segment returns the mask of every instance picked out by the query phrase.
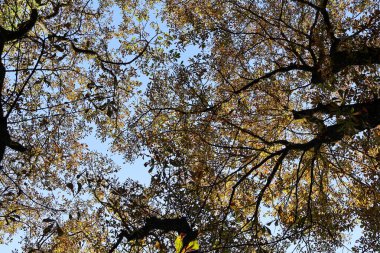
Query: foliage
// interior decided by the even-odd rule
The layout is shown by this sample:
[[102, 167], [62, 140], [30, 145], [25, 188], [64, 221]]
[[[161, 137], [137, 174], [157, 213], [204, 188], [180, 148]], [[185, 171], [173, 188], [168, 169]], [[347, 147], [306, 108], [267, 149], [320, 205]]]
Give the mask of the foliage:
[[91, 150], [83, 140], [90, 134], [104, 140], [112, 136], [125, 127], [125, 119], [130, 112], [127, 100], [135, 96], [139, 85], [137, 68], [143, 70], [150, 58], [157, 55], [155, 47], [158, 30], [151, 26], [147, 14], [148, 8], [153, 8], [153, 1], [134, 2], [127, 5], [122, 1], [84, 1], [78, 0], [58, 1], [1, 1], [0, 16], [0, 54], [1, 121], [0, 158], [2, 165], [0, 173], [1, 211], [1, 233], [13, 233], [21, 228], [25, 231], [24, 251], [43, 250], [61, 252], [77, 252], [80, 247], [85, 253], [94, 250], [103, 252], [107, 237], [105, 221], [101, 219], [103, 211], [100, 200], [93, 197], [101, 193], [95, 186], [102, 184], [119, 169], [106, 157]]
[[[332, 252], [350, 240], [347, 235], [360, 226], [363, 233], [352, 251], [379, 251], [380, 181], [380, 100], [379, 96], [380, 32], [380, 14], [377, 1], [294, 0], [290, 1], [202, 1], [92, 1], [72, 0], [61, 2], [19, 0], [2, 2], [0, 28], [1, 63], [0, 68], [1, 100], [1, 134], [8, 137], [1, 140], [1, 232], [14, 234], [20, 227], [28, 232], [24, 245], [26, 251], [69, 252], [160, 252], [173, 251], [174, 231], [196, 234], [196, 225], [202, 250], [220, 252], [283, 252], [292, 245], [299, 251]], [[140, 156], [149, 157], [145, 165], [152, 175], [150, 186], [143, 186], [130, 180], [120, 181], [115, 173], [120, 169], [108, 158], [91, 150], [81, 141], [93, 128], [100, 140], [112, 139], [112, 151], [123, 153], [128, 161]], [[140, 76], [150, 80], [143, 93], [139, 92]]]

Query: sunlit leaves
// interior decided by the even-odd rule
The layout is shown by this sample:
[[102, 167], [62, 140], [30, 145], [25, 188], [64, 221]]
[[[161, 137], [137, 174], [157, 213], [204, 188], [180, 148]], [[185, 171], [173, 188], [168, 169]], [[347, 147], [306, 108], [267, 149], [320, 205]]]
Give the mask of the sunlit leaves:
[[[163, 12], [168, 13], [169, 26], [178, 47], [169, 50], [172, 58], [162, 64], [159, 72], [150, 73], [151, 82], [146, 93], [147, 98], [136, 106], [137, 116], [125, 138], [141, 140], [151, 157], [150, 171], [153, 175], [152, 188], [168, 202], [197, 221], [209, 224], [203, 228], [207, 237], [219, 242], [215, 245], [239, 245], [229, 237], [249, 242], [252, 247], [270, 244], [271, 239], [277, 247], [287, 247], [289, 241], [298, 245], [298, 250], [308, 247], [317, 251], [332, 251], [346, 241], [344, 234], [357, 227], [359, 202], [368, 207], [371, 201], [358, 195], [368, 195], [364, 189], [374, 189], [374, 184], [369, 181], [376, 173], [378, 151], [373, 145], [378, 121], [372, 121], [367, 117], [376, 117], [377, 109], [372, 108], [380, 94], [372, 88], [378, 85], [378, 59], [366, 61], [370, 56], [361, 57], [354, 52], [378, 52], [379, 44], [377, 7], [375, 1], [358, 2], [350, 1], [329, 1], [316, 3], [307, 1], [259, 1], [255, 2], [233, 1], [224, 2], [202, 1], [167, 1]], [[269, 218], [273, 218], [279, 227], [275, 232], [262, 224]], [[190, 56], [185, 62], [179, 62], [183, 51]], [[191, 206], [196, 210], [185, 210], [185, 205]], [[300, 117], [296, 115], [298, 111], [307, 113]], [[370, 116], [369, 106], [376, 112]], [[163, 193], [169, 187], [174, 190]], [[193, 44], [197, 52], [193, 55]]]
[[[7, 123], [5, 132], [26, 147], [24, 154], [8, 148], [2, 161], [0, 179], [1, 219], [1, 233], [14, 233], [19, 227], [29, 232], [24, 241], [25, 249], [53, 252], [106, 252], [121, 230], [130, 233], [142, 226], [147, 217], [185, 217], [200, 230], [199, 238], [204, 249], [223, 252], [284, 251], [292, 242], [298, 251], [333, 251], [345, 242], [345, 234], [360, 225], [363, 232], [357, 251], [378, 247], [375, 241], [378, 236], [379, 165], [378, 96], [379, 13], [376, 1], [175, 1], [80, 1], [19, 1], [4, 1], [0, 13], [1, 33], [21, 29], [35, 8], [38, 13], [38, 20], [27, 32], [1, 45], [1, 62], [6, 70], [1, 92], [2, 119]], [[112, 143], [111, 150], [122, 154], [129, 161], [141, 156], [146, 159], [146, 171], [152, 175], [150, 186], [144, 186], [118, 176], [120, 168], [82, 141], [89, 135]], [[143, 240], [124, 241], [118, 249], [132, 252], [165, 251], [171, 247], [174, 235], [155, 231]]]

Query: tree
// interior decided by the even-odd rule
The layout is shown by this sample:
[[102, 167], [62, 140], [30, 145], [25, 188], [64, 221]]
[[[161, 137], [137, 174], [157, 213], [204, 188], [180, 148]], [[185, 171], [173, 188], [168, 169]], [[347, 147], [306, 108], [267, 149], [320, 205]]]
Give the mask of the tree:
[[[46, 251], [51, 252], [72, 252], [96, 250], [103, 253], [108, 234], [101, 232], [106, 220], [101, 218], [104, 211], [96, 185], [105, 185], [111, 174], [119, 170], [110, 159], [93, 151], [82, 140], [93, 131], [101, 139], [109, 138], [124, 127], [124, 119], [129, 112], [127, 99], [135, 96], [140, 82], [136, 78], [148, 60], [160, 54], [156, 51], [158, 30], [154, 24], [148, 20], [148, 8], [153, 8], [153, 1], [92, 1], [70, 0], [66, 1], [34, 0], [9, 1], [0, 1], [0, 134], [0, 197], [1, 207], [0, 214], [1, 242], [17, 231], [24, 230], [23, 247], [24, 252]], [[120, 13], [115, 20], [114, 12]]]
[[380, 116], [379, 84], [380, 42], [379, 34], [380, 14], [377, 2], [333, 1], [178, 1], [166, 1], [165, 11], [172, 33], [178, 42], [178, 52], [189, 47], [197, 52], [189, 59], [174, 56], [169, 69], [167, 63], [152, 74], [145, 101], [137, 106], [137, 116], [125, 138], [131, 145], [140, 139], [152, 158], [150, 163], [157, 171], [151, 187], [159, 189], [165, 204], [173, 206], [168, 213], [184, 213], [201, 227], [204, 250], [223, 252], [281, 252], [293, 242], [300, 251], [331, 252], [345, 244], [347, 234], [359, 225], [363, 233], [354, 251], [378, 251], [379, 225], [379, 132]]
[[[14, 233], [19, 227], [28, 232], [24, 242], [24, 251], [69, 252], [167, 252], [175, 239], [171, 231], [184, 231], [195, 236], [198, 228], [202, 250], [221, 252], [283, 252], [293, 243], [299, 251], [330, 252], [345, 244], [345, 234], [360, 225], [363, 233], [354, 251], [379, 251], [379, 221], [379, 126], [380, 122], [379, 75], [380, 50], [379, 45], [380, 14], [376, 1], [269, 1], [135, 1], [25, 1], [2, 2], [0, 28], [1, 140], [0, 144], [1, 178], [1, 233]], [[113, 151], [124, 153], [128, 161], [139, 156], [149, 157], [146, 165], [152, 175], [151, 184], [146, 187], [130, 180], [120, 181], [116, 173], [119, 169], [110, 159], [92, 151], [80, 141], [94, 126], [99, 139], [111, 138]], [[150, 78], [146, 92], [138, 96], [139, 74]], [[122, 20], [116, 24], [112, 12], [120, 12]]]

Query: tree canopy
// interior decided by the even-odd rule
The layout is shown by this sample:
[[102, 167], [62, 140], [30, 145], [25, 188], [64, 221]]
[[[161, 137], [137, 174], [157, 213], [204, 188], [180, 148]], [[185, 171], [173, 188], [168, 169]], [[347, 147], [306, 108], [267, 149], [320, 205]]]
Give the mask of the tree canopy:
[[[380, 74], [380, 11], [377, 1], [287, 0], [240, 1], [168, 0], [163, 1], [75, 0], [58, 1], [42, 0], [0, 1], [0, 90], [1, 94], [0, 135], [0, 236], [3, 241], [22, 230], [24, 235], [22, 248], [26, 252], [173, 252], [174, 232], [183, 232], [199, 240], [202, 252], [283, 252], [291, 248], [301, 252], [332, 252], [347, 245], [354, 230], [360, 230], [361, 236], [349, 250], [356, 252], [376, 252], [380, 250]], [[123, 154], [126, 161], [143, 158], [152, 181], [146, 186], [129, 179], [119, 178], [122, 169], [106, 156], [84, 142], [84, 138], [92, 134], [101, 141], [110, 140], [112, 152]]]

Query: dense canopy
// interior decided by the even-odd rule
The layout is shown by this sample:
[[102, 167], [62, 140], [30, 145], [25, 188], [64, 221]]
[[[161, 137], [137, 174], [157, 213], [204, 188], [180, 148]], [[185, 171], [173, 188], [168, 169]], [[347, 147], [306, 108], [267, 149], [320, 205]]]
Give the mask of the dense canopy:
[[[380, 247], [380, 13], [378, 1], [293, 0], [229, 1], [191, 0], [187, 1], [73, 0], [0, 0], [0, 118], [0, 239], [4, 242], [16, 234], [21, 234], [24, 252], [174, 252], [175, 231], [187, 233], [185, 242], [198, 238], [202, 252], [332, 252], [340, 248], [358, 252], [378, 252]], [[127, 178], [121, 167], [86, 141], [90, 137], [109, 143], [113, 154], [122, 154], [127, 163], [142, 158], [151, 177], [150, 185], [145, 185]]]

